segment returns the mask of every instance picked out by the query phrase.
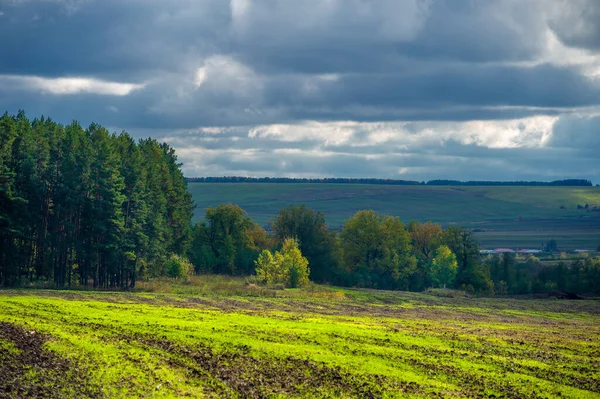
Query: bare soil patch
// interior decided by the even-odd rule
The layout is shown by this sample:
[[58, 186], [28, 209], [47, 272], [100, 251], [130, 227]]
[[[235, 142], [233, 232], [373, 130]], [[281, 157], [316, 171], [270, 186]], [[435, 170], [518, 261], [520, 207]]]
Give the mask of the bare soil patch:
[[0, 398], [99, 398], [104, 397], [101, 390], [88, 381], [88, 374], [85, 367], [63, 358], [42, 347], [48, 337], [32, 330], [28, 330], [10, 323], [0, 322]]
[[182, 359], [191, 359], [194, 366], [193, 370], [199, 378], [214, 382], [206, 384], [207, 394], [217, 397], [232, 396], [243, 398], [265, 398], [280, 395], [298, 397], [335, 397], [380, 398], [391, 390], [414, 394], [423, 392], [419, 384], [399, 382], [379, 375], [356, 376], [346, 372], [337, 367], [329, 367], [325, 364], [306, 359], [300, 359], [291, 357], [282, 359], [276, 358], [263, 358], [251, 356], [247, 347], [233, 347], [223, 352], [217, 352], [207, 346], [198, 346], [191, 348], [168, 341], [151, 337], [137, 338], [138, 343], [144, 346], [161, 350], [173, 355], [171, 361], [180, 367], [189, 368], [189, 362]]

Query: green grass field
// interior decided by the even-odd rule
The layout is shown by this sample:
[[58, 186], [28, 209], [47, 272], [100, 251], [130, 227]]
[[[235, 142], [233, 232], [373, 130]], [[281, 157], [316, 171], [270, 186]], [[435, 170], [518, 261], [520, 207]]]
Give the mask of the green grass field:
[[245, 284], [243, 280], [209, 276], [193, 278], [188, 284], [144, 283], [139, 287], [148, 291], [131, 293], [34, 290], [0, 291], [0, 397], [153, 397], [230, 397], [234, 398], [295, 397], [419, 398], [423, 397], [476, 398], [600, 398], [600, 302], [596, 300], [574, 301], [471, 298], [457, 294], [454, 299], [425, 294], [341, 289], [315, 286], [302, 290], [277, 290]]
[[338, 229], [345, 220], [361, 209], [372, 209], [380, 213], [398, 216], [405, 222], [412, 220], [431, 221], [447, 226], [454, 224], [475, 229], [483, 247], [539, 248], [542, 242], [552, 238], [556, 239], [561, 250], [594, 249], [600, 244], [600, 212], [588, 212], [577, 209], [577, 205], [600, 204], [600, 187], [465, 187], [356, 185], [347, 184], [191, 183], [188, 188], [197, 205], [195, 220], [203, 218], [205, 208], [223, 203], [233, 203], [242, 207], [257, 222], [265, 227], [280, 208], [294, 204], [305, 204], [309, 207], [324, 213], [331, 228]]

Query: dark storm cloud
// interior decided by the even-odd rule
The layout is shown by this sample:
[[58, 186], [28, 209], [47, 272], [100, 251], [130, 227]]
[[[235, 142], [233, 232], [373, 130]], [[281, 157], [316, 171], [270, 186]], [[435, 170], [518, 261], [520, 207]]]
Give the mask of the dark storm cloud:
[[153, 0], [138, 1], [104, 0], [84, 0], [79, 2], [59, 0], [10, 0], [6, 3], [0, 3], [0, 10], [3, 14], [0, 18], [0, 70], [6, 74], [30, 74], [50, 77], [71, 75], [102, 77], [115, 80], [138, 80], [152, 77], [154, 72], [176, 69], [182, 59], [211, 54], [218, 51], [215, 47], [215, 43], [230, 19], [226, 1], [211, 0], [166, 2]]
[[[447, 67], [443, 70], [424, 73], [415, 72], [404, 74], [375, 74], [371, 75], [357, 74], [342, 78], [338, 81], [325, 86], [318, 97], [309, 98], [306, 102], [347, 106], [353, 104], [368, 106], [422, 107], [426, 109], [457, 105], [483, 105], [492, 106], [508, 105], [546, 107], [570, 107], [591, 105], [600, 103], [600, 86], [573, 71], [548, 65], [542, 65], [533, 67], [518, 69], [507, 67], [473, 66]], [[274, 105], [282, 96], [275, 96], [270, 100]]]
[[[145, 89], [132, 94], [120, 114], [106, 111], [113, 108], [112, 99], [91, 100], [86, 111], [77, 114], [79, 118], [101, 120], [128, 128], [139, 126], [190, 127], [202, 125], [240, 125], [285, 122], [301, 119], [334, 120], [458, 120], [517, 117], [536, 113], [527, 109], [491, 110], [485, 106], [566, 107], [599, 104], [599, 88], [576, 70], [549, 65], [527, 66], [509, 64], [534, 60], [543, 48], [545, 24], [539, 0], [530, 2], [454, 0], [383, 0], [376, 5], [355, 0], [335, 1], [232, 0], [174, 1], [20, 0], [3, 5], [0, 29], [0, 73], [5, 74], [95, 77], [119, 82], [146, 83]], [[238, 96], [236, 84], [227, 88], [229, 75], [218, 81], [212, 73], [197, 91], [193, 86], [194, 73], [212, 57], [223, 55], [252, 72], [253, 85], [245, 95]], [[48, 98], [30, 97], [33, 113], [45, 108]], [[327, 72], [331, 80], [319, 77]]]
[[547, 144], [549, 147], [562, 148], [570, 148], [582, 150], [588, 150], [592, 152], [597, 159], [594, 162], [596, 167], [600, 167], [600, 116], [587, 117], [565, 116], [560, 118], [554, 126], [552, 134]]
[[[187, 174], [326, 175], [400, 177], [404, 178], [511, 179], [578, 177], [600, 179], [597, 163], [589, 154], [598, 149], [598, 118], [593, 116], [600, 106], [600, 31], [600, 7], [595, 0], [383, 0], [371, 3], [360, 0], [180, 0], [169, 2], [154, 0], [6, 0], [0, 2], [0, 110], [26, 109], [30, 116], [47, 115], [65, 124], [76, 118], [86, 125], [95, 120], [116, 130], [127, 129], [137, 137], [152, 136], [166, 139], [180, 150]], [[523, 118], [524, 130], [499, 122]], [[533, 116], [558, 117], [557, 122], [542, 122], [526, 119]], [[286, 124], [281, 133], [272, 134], [271, 124]], [[305, 121], [319, 121], [324, 125], [304, 126]], [[362, 125], [335, 125], [350, 120]], [[392, 124], [413, 121], [400, 127]]]
[[550, 20], [549, 25], [563, 42], [568, 45], [587, 49], [596, 50], [600, 49], [600, 2], [593, 0], [561, 0]]
[[344, 2], [305, 1], [301, 2], [263, 1], [248, 9], [240, 20], [232, 40], [243, 60], [261, 69], [272, 71], [278, 69], [316, 73], [387, 71], [402, 72], [407, 58], [477, 62], [530, 60], [540, 52], [539, 40], [543, 33], [538, 26], [543, 22], [535, 18], [536, 2], [521, 2], [518, 9], [514, 4], [496, 1], [448, 0], [428, 1], [424, 0], [394, 1], [388, 0], [372, 3], [349, 0]]

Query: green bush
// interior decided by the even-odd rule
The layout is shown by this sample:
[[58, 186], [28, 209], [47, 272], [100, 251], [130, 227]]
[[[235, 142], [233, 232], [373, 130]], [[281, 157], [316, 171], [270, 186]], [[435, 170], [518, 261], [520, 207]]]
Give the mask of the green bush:
[[278, 251], [273, 254], [267, 250], [263, 250], [255, 262], [257, 278], [261, 281], [268, 284], [284, 284], [291, 288], [295, 288], [304, 286], [308, 284], [310, 270], [308, 267], [308, 261], [302, 254], [296, 240], [289, 238], [284, 241], [282, 252]]
[[190, 263], [186, 258], [176, 255], [172, 255], [167, 261], [165, 265], [166, 272], [168, 277], [175, 278], [187, 278], [193, 269], [192, 265]]

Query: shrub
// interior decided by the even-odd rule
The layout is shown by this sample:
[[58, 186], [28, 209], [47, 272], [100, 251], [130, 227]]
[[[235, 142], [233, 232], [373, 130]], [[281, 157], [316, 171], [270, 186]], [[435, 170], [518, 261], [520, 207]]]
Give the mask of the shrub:
[[494, 289], [495, 293], [500, 295], [504, 295], [508, 293], [508, 286], [506, 282], [502, 280], [497, 282], [496, 281]]
[[455, 254], [446, 246], [444, 245], [437, 248], [435, 252], [435, 256], [432, 261], [431, 270], [433, 275], [433, 279], [436, 283], [444, 288], [448, 285], [452, 284], [456, 276], [457, 270], [457, 262]]
[[269, 250], [263, 250], [256, 261], [256, 270], [257, 278], [263, 282], [269, 284], [283, 284], [287, 283], [289, 271], [284, 269], [283, 264], [283, 256], [277, 251], [274, 256]]
[[269, 284], [284, 284], [289, 287], [295, 288], [307, 285], [309, 281], [308, 277], [309, 275], [308, 261], [302, 254], [295, 239], [286, 239], [283, 245], [282, 252], [278, 251], [273, 254], [267, 250], [263, 250], [255, 263], [257, 278], [263, 282]]
[[167, 276], [173, 278], [187, 278], [193, 269], [193, 267], [187, 259], [183, 257], [177, 255], [173, 255], [166, 261], [165, 268]]
[[288, 280], [287, 282], [288, 286], [293, 288], [300, 287], [307, 285], [309, 281], [309, 274], [308, 261], [302, 254], [296, 240], [287, 238], [284, 242], [282, 251], [283, 261], [283, 268], [288, 271]]

